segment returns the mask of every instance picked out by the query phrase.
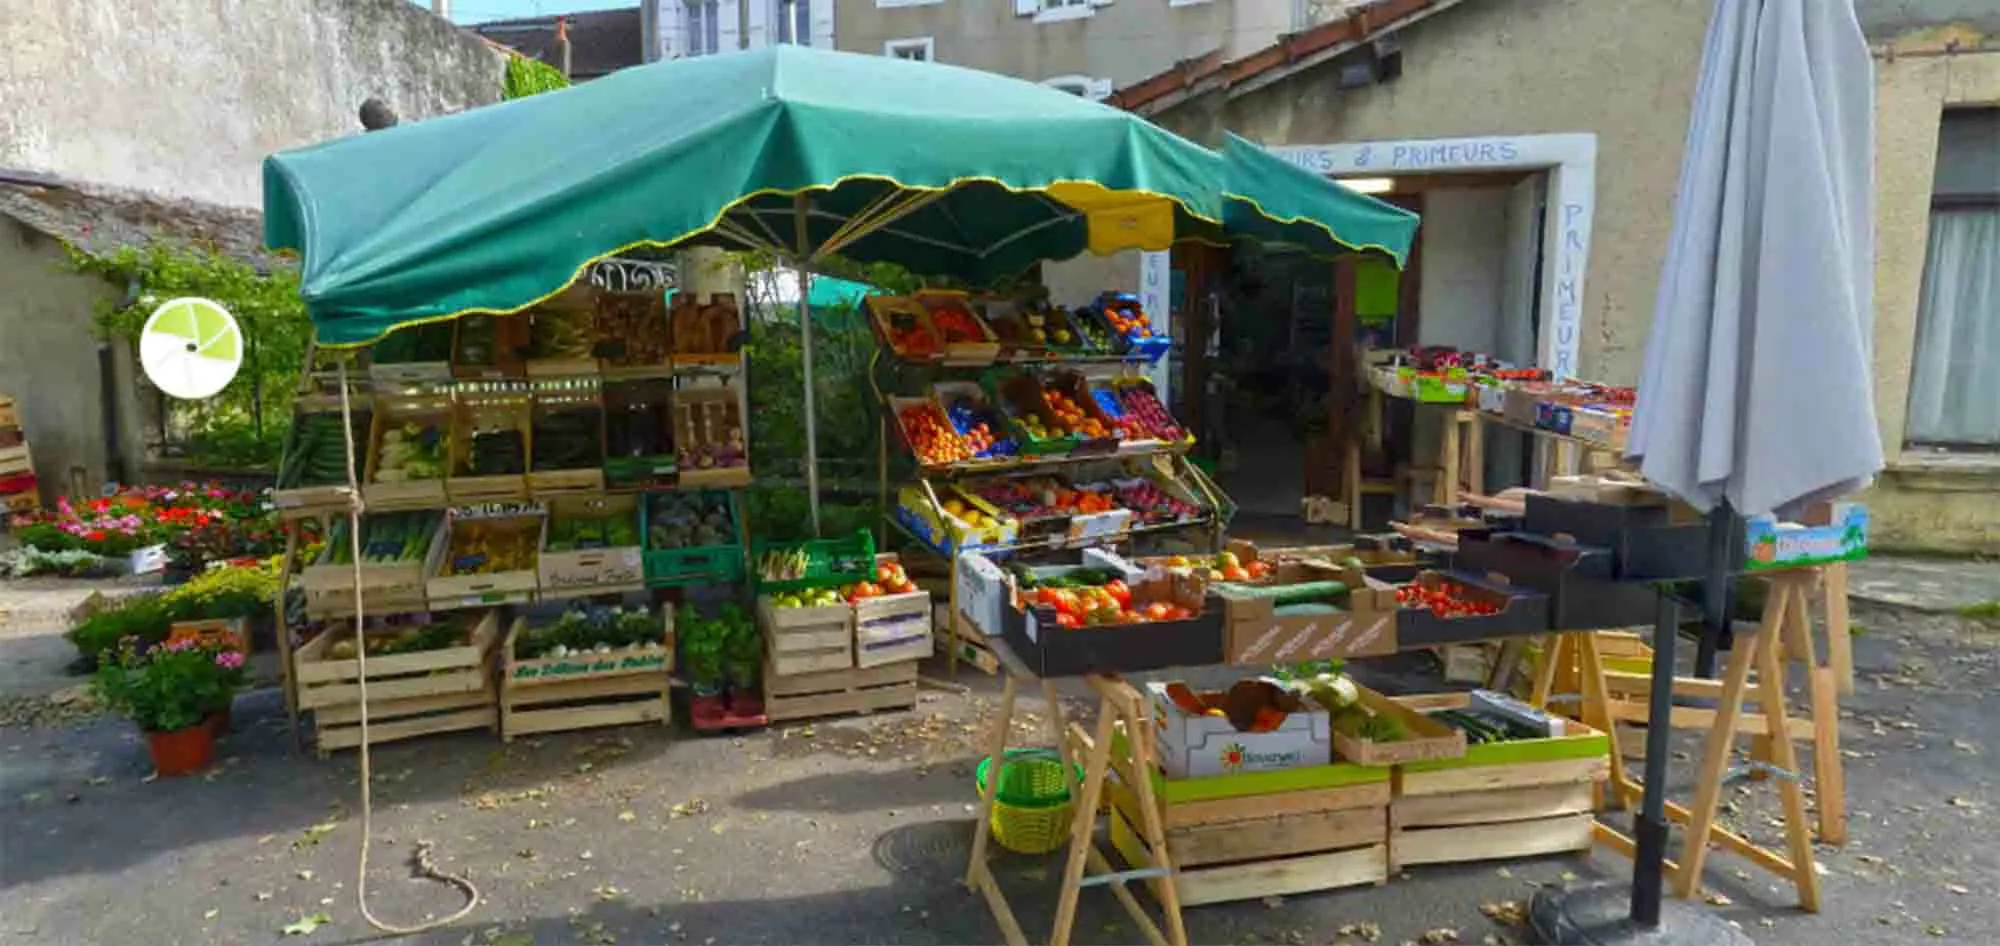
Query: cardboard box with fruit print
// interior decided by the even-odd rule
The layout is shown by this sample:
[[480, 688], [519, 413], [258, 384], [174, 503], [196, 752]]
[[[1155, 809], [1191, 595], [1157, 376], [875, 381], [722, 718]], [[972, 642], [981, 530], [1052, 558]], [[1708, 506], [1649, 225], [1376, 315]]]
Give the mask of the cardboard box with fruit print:
[[1762, 571], [1801, 567], [1866, 558], [1869, 515], [1865, 506], [1858, 503], [1839, 503], [1810, 511], [1807, 524], [1781, 522], [1770, 516], [1752, 517], [1746, 521], [1746, 571]]
[[1147, 682], [1146, 693], [1154, 705], [1158, 752], [1166, 777], [1173, 779], [1277, 771], [1329, 764], [1333, 761], [1331, 714], [1317, 703], [1287, 696], [1269, 681], [1243, 680], [1227, 691], [1196, 691], [1181, 683]]

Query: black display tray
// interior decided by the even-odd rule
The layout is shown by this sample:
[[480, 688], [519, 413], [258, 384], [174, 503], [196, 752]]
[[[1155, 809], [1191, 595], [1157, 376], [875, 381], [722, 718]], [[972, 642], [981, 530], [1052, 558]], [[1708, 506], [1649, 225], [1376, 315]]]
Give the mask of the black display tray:
[[[1025, 610], [1008, 608], [1002, 620], [1003, 638], [1030, 671], [1042, 678], [1137, 672], [1170, 668], [1215, 665], [1223, 662], [1223, 624], [1219, 603], [1212, 597], [1204, 602], [1201, 614], [1184, 621], [1089, 626], [1074, 628], [1059, 627], [1053, 609], [1037, 605]], [[1032, 635], [1028, 629], [1031, 618], [1036, 630]]]
[[1546, 634], [1550, 632], [1550, 597], [1546, 593], [1510, 582], [1503, 576], [1478, 574], [1458, 569], [1423, 573], [1416, 579], [1420, 583], [1430, 580], [1448, 579], [1501, 600], [1501, 610], [1494, 614], [1451, 618], [1440, 617], [1426, 608], [1404, 607], [1397, 614], [1397, 642], [1400, 649], [1477, 641], [1500, 638]]
[[1611, 628], [1650, 623], [1654, 617], [1656, 593], [1648, 584], [1618, 581], [1613, 577], [1612, 556], [1608, 548], [1578, 544], [1563, 538], [1520, 532], [1466, 530], [1459, 533], [1459, 547], [1452, 557], [1456, 569], [1477, 574], [1504, 574], [1512, 584], [1549, 593], [1551, 628], [1563, 631]]
[[[1582, 545], [1605, 547], [1612, 555], [1613, 578], [1620, 581], [1657, 581], [1701, 578], [1709, 573], [1709, 526], [1705, 520], [1675, 522], [1670, 507], [1607, 504], [1531, 494], [1527, 497], [1524, 531], [1547, 536], [1565, 536]], [[1738, 573], [1744, 568], [1744, 542], [1732, 541], [1728, 546], [1728, 558], [1723, 564], [1724, 573]], [[1733, 517], [1732, 535], [1743, 536], [1746, 530], [1740, 518]]]

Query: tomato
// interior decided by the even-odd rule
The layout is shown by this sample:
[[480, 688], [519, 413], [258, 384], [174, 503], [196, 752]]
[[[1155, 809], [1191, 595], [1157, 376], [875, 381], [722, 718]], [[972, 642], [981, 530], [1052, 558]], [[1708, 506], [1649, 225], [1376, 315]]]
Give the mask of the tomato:
[[1079, 619], [1084, 609], [1076, 594], [1067, 590], [1057, 589], [1054, 606], [1060, 613], [1068, 615]]
[[1070, 628], [1079, 628], [1082, 624], [1081, 619], [1076, 615], [1072, 613], [1063, 612], [1056, 615], [1056, 622], [1059, 627]]
[[1173, 606], [1163, 602], [1153, 602], [1145, 607], [1143, 611], [1146, 618], [1151, 621], [1161, 621], [1168, 620], [1173, 611]]
[[1115, 579], [1103, 586], [1110, 597], [1122, 608], [1129, 606], [1131, 599], [1131, 593], [1129, 588], [1123, 580]]

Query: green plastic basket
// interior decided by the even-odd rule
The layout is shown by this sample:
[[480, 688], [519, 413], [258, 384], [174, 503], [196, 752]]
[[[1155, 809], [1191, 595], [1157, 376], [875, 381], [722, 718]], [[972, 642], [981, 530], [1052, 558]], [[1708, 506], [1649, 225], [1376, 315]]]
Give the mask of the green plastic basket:
[[[1022, 854], [1045, 854], [1060, 848], [1069, 838], [1073, 803], [1059, 754], [1049, 749], [1009, 749], [999, 772], [990, 819], [994, 839], [1004, 847]], [[991, 757], [977, 765], [975, 787], [983, 794]], [[1084, 778], [1081, 765], [1074, 768], [1078, 783]]]

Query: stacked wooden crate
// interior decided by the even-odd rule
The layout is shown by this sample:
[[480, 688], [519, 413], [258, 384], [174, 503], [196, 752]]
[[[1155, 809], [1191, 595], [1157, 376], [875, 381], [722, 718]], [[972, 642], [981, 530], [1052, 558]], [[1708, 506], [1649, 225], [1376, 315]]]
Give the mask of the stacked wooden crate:
[[[1389, 850], [1395, 870], [1412, 865], [1523, 857], [1586, 850], [1593, 844], [1594, 791], [1609, 775], [1609, 741], [1604, 734], [1574, 721], [1563, 721], [1561, 736], [1468, 745], [1463, 758], [1402, 763], [1396, 767]], [[1467, 708], [1470, 701], [1466, 693], [1398, 698], [1398, 702], [1421, 711]]]
[[24, 513], [37, 511], [40, 507], [38, 482], [34, 472], [32, 458], [14, 401], [11, 397], [0, 395], [0, 513]]
[[671, 723], [671, 683], [675, 651], [674, 611], [666, 608], [660, 641], [629, 649], [517, 660], [515, 647], [527, 628], [526, 618], [516, 616], [502, 644], [500, 687], [500, 730], [506, 742], [525, 734], [647, 722]]
[[[1149, 778], [1160, 808], [1179, 901], [1184, 907], [1384, 883], [1391, 872], [1388, 842], [1391, 769], [1346, 763], [1319, 764], [1282, 770], [1168, 780], [1158, 768], [1135, 773], [1122, 732], [1112, 750], [1114, 779], [1107, 783], [1112, 844], [1134, 868], [1152, 866], [1136, 829], [1141, 803], [1132, 786], [1138, 778]], [[1080, 730], [1071, 729], [1072, 746], [1080, 753], [1087, 748]]]
[[773, 606], [768, 597], [759, 599], [758, 619], [766, 640], [765, 711], [771, 722], [823, 716], [909, 708], [915, 706], [917, 661], [931, 654], [932, 604], [928, 593], [919, 591], [832, 605], [783, 608]]
[[[490, 660], [499, 636], [497, 611], [490, 610], [479, 616], [467, 644], [411, 653], [367, 657], [369, 741], [372, 745], [426, 734], [495, 727], [497, 704]], [[335, 659], [335, 644], [354, 640], [351, 626], [334, 626], [300, 648], [295, 656], [299, 709], [313, 711], [319, 753], [360, 745], [360, 660], [350, 657]]]

